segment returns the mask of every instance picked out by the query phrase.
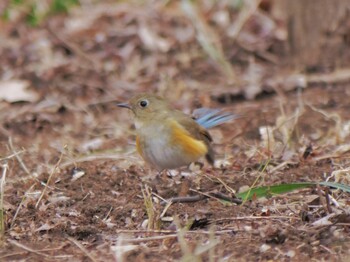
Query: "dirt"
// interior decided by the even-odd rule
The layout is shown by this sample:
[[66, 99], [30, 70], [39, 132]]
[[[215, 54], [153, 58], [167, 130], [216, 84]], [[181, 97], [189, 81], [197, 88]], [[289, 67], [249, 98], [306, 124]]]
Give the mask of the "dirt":
[[[64, 25], [76, 19], [86, 22], [86, 17], [79, 10], [68, 15], [54, 16], [41, 26], [32, 28], [23, 22], [13, 25], [7, 24], [4, 32], [9, 38], [1, 47], [1, 72], [4, 81], [6, 69], [13, 79], [24, 79], [30, 82], [29, 89], [39, 96], [34, 102], [22, 101], [1, 101], [0, 152], [4, 184], [4, 225], [0, 253], [0, 261], [189, 261], [304, 261], [347, 261], [350, 255], [349, 193], [318, 187], [304, 189], [285, 194], [244, 202], [240, 205], [210, 197], [191, 203], [176, 203], [166, 206], [164, 200], [182, 196], [207, 195], [211, 192], [220, 192], [228, 196], [253, 186], [274, 185], [283, 183], [331, 181], [349, 184], [349, 150], [339, 147], [349, 144], [349, 83], [320, 83], [289, 91], [266, 92], [262, 90], [257, 98], [250, 100], [244, 97], [243, 87], [235, 89], [225, 79], [218, 66], [205, 55], [195, 39], [185, 43], [175, 38], [167, 28], [182, 30], [190, 27], [189, 20], [182, 21], [170, 10], [156, 18], [146, 6], [144, 15], [127, 5], [119, 5], [119, 11], [112, 15], [104, 10], [90, 27], [72, 32]], [[146, 91], [163, 95], [176, 107], [188, 113], [200, 106], [223, 109], [242, 115], [239, 119], [211, 130], [218, 166], [194, 166], [160, 174], [146, 165], [136, 152], [132, 117], [126, 110], [116, 107], [115, 102], [126, 101], [133, 94]], [[171, 50], [164, 52], [144, 48], [136, 29], [143, 19], [160, 35], [171, 42]], [[331, 224], [318, 226], [313, 223], [331, 214], [337, 214]], [[279, 72], [275, 65], [265, 61], [257, 61], [268, 72]], [[237, 63], [234, 70], [246, 71], [247, 66]], [[236, 58], [245, 61], [247, 54], [238, 53]], [[333, 171], [342, 171], [339, 176], [330, 177]], [[265, 140], [262, 133], [273, 128]], [[150, 217], [150, 208], [154, 216]], [[125, 31], [119, 30], [124, 25]]]

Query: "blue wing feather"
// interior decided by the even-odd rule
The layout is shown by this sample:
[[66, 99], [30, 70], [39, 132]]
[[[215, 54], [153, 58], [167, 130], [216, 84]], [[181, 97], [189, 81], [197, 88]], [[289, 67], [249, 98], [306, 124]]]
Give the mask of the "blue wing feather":
[[194, 113], [195, 121], [200, 125], [207, 129], [214, 127], [226, 122], [239, 118], [241, 116], [227, 112], [223, 112], [223, 111], [219, 109], [200, 108], [195, 110], [194, 109]]

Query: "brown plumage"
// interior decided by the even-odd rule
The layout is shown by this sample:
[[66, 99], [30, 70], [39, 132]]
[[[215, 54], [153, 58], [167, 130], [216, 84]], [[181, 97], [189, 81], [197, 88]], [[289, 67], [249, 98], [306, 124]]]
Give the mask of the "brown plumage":
[[[133, 97], [128, 104], [119, 104], [120, 107], [125, 107], [131, 109], [134, 115], [134, 119], [136, 130], [136, 140], [137, 150], [144, 160], [159, 170], [176, 168], [192, 163], [204, 156], [210, 164], [214, 165], [214, 152], [211, 145], [212, 139], [206, 128], [197, 123], [193, 118], [178, 110], [173, 109], [168, 102], [158, 96], [150, 94], [141, 94]], [[222, 115], [220, 115], [213, 120], [219, 120], [218, 123], [212, 121], [211, 116], [206, 120], [208, 123], [213, 122], [212, 126], [225, 122], [227, 117], [221, 121]]]

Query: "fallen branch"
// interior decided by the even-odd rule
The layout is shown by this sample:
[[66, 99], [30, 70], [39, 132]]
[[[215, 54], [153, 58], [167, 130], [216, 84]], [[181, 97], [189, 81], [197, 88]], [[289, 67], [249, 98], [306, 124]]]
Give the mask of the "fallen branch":
[[190, 189], [190, 190], [199, 194], [200, 195], [181, 197], [174, 197], [160, 203], [163, 205], [169, 202], [174, 203], [189, 203], [196, 202], [209, 198], [213, 198], [220, 201], [226, 201], [237, 204], [242, 204], [242, 200], [237, 198], [232, 197], [224, 194], [220, 192], [207, 192], [209, 193], [202, 192], [192, 189]]

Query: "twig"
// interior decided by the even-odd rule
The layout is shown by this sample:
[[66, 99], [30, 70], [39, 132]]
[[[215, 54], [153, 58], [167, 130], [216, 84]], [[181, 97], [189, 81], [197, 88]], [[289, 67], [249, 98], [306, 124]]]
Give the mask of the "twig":
[[230, 196], [224, 194], [220, 192], [213, 192], [209, 194], [219, 199], [230, 202], [241, 205], [243, 201], [242, 200], [238, 198], [234, 198]]
[[242, 204], [242, 200], [241, 199], [233, 198], [222, 193], [218, 192], [211, 192], [205, 193], [192, 189], [189, 190], [203, 195], [208, 197], [209, 198], [213, 198], [220, 201], [221, 200], [228, 201], [233, 203]]
[[[177, 232], [177, 230], [116, 230], [117, 235], [118, 234], [123, 233], [130, 233], [151, 234], [173, 234]], [[199, 230], [194, 230], [192, 231], [190, 230], [185, 233], [190, 234], [202, 234], [207, 235], [211, 233], [209, 231]], [[217, 234], [221, 234], [232, 233], [232, 230], [219, 230], [214, 232]]]
[[17, 241], [9, 239], [7, 239], [8, 242], [12, 244], [29, 252], [34, 253], [41, 256], [48, 258], [66, 258], [73, 257], [70, 255], [62, 255], [54, 256], [48, 255], [44, 253], [40, 252], [42, 251], [35, 250], [17, 242]]
[[245, 220], [249, 219], [254, 220], [258, 220], [262, 219], [262, 220], [283, 219], [299, 219], [299, 217], [281, 216], [245, 216], [241, 217], [235, 217], [223, 218], [212, 220], [212, 222], [218, 222], [230, 220], [229, 221]]
[[108, 212], [105, 217], [106, 218], [101, 219], [104, 221], [106, 221], [111, 213], [113, 209], [113, 207], [111, 206]]
[[91, 261], [96, 262], [97, 262], [97, 258], [96, 260], [95, 257], [90, 254], [86, 248], [77, 241], [74, 239], [70, 237], [67, 237], [67, 239], [77, 246]]
[[174, 197], [170, 199], [169, 199], [165, 202], [161, 202], [162, 205], [164, 205], [168, 203], [168, 202], [177, 203], [186, 203], [197, 202], [206, 199], [207, 197], [203, 195], [197, 195], [195, 196], [178, 197]]
[[0, 255], [0, 260], [13, 256], [17, 256], [26, 254], [29, 252], [25, 251], [21, 251], [23, 252], [17, 252], [1, 256]]
[[20, 150], [22, 151], [15, 152], [10, 155], [3, 158], [0, 158], [0, 161], [8, 160], [16, 156], [17, 155], [22, 154], [22, 153], [26, 151], [24, 150]]
[[[215, 177], [219, 182], [220, 183], [224, 186], [227, 191], [233, 194], [235, 194], [235, 191], [229, 186], [221, 179], [219, 177]], [[208, 177], [207, 175], [204, 176]]]
[[328, 213], [332, 213], [332, 209], [330, 203], [329, 192], [329, 188], [325, 188], [324, 190], [325, 194], [326, 204], [327, 211]]
[[167, 211], [170, 207], [172, 204], [172, 202], [168, 202], [164, 208], [164, 209], [160, 215], [160, 218], [163, 218]]
[[272, 174], [280, 169], [281, 169], [286, 166], [291, 165], [295, 165], [299, 163], [295, 162], [289, 161], [285, 161], [281, 163], [270, 170], [271, 175]]
[[345, 158], [349, 159], [348, 158], [347, 156], [341, 156], [345, 153], [341, 152], [337, 152], [329, 154], [328, 154], [317, 157], [314, 157], [313, 160], [317, 162], [327, 159]]
[[330, 210], [328, 208], [327, 200], [325, 196], [326, 193], [324, 192], [322, 187], [318, 184], [317, 183], [316, 190], [316, 191], [319, 197], [322, 208], [324, 209], [327, 214], [331, 214]]
[[144, 234], [173, 234], [177, 232], [177, 230], [157, 230], [139, 229], [119, 229], [118, 231], [118, 229], [114, 232], [116, 232], [116, 234], [126, 233], [131, 234], [137, 233]]
[[222, 200], [238, 204], [242, 204], [242, 200], [237, 198], [233, 198], [222, 193], [218, 192], [207, 192], [209, 193], [202, 192], [192, 189], [189, 190], [197, 193], [200, 195], [181, 197], [174, 197], [170, 199], [161, 203], [163, 205], [169, 202], [174, 203], [186, 203], [197, 202], [208, 198], [212, 198], [218, 200]]
[[342, 68], [344, 69], [339, 69], [334, 71], [330, 73], [314, 74], [306, 75], [306, 79], [308, 83], [330, 83], [345, 82], [350, 80], [350, 68]]
[[25, 172], [27, 174], [30, 176], [32, 176], [32, 175], [22, 160], [19, 156], [19, 153], [16, 152], [13, 146], [12, 139], [13, 138], [9, 137], [9, 145], [11, 150], [15, 156], [21, 167]]
[[321, 244], [320, 247], [322, 248], [331, 254], [333, 255], [337, 254], [335, 252], [325, 246]]
[[151, 241], [162, 240], [169, 238], [176, 238], [177, 236], [177, 234], [172, 234], [170, 235], [157, 236], [142, 238], [135, 238], [123, 239], [123, 241], [130, 243], [138, 243], [147, 241]]
[[334, 225], [341, 226], [345, 226], [349, 227], [350, 225], [350, 223], [334, 223]]
[[330, 200], [334, 205], [335, 206], [339, 208], [340, 206], [336, 199], [333, 197], [331, 196], [333, 195], [328, 194], [328, 196]]
[[154, 192], [151, 193], [151, 194], [156, 197], [160, 199], [165, 202], [166, 202], [168, 201], [156, 193]]

